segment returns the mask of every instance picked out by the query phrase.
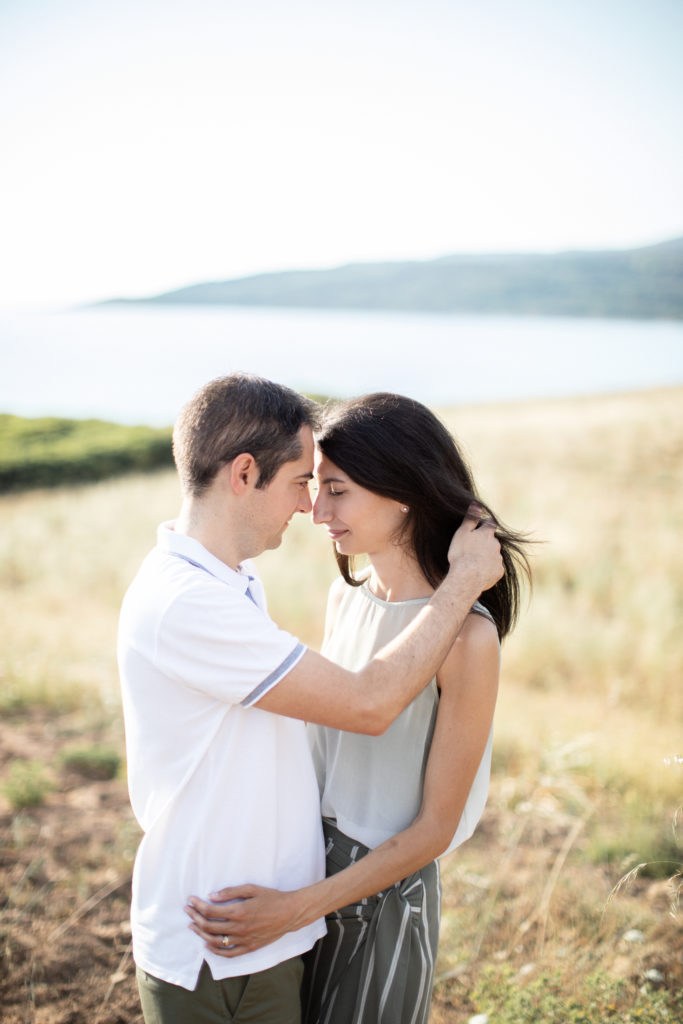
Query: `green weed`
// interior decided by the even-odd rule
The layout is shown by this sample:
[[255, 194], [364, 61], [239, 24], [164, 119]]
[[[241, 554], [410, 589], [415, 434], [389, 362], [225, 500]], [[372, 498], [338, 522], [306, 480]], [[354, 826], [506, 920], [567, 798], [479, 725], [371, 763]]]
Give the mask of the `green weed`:
[[108, 780], [116, 777], [122, 764], [122, 759], [118, 751], [110, 747], [97, 744], [69, 747], [60, 754], [60, 762], [64, 767], [75, 771], [86, 778], [93, 780]]
[[671, 833], [664, 830], [661, 825], [650, 826], [644, 824], [636, 830], [622, 829], [609, 830], [599, 826], [592, 835], [588, 847], [587, 856], [592, 863], [605, 865], [612, 870], [621, 873], [631, 870], [635, 865], [639, 865], [638, 874], [642, 877], [653, 879], [668, 878], [680, 869], [683, 851]]
[[26, 677], [13, 678], [8, 674], [4, 679], [0, 673], [2, 684], [0, 691], [0, 713], [5, 715], [20, 714], [37, 707], [47, 708], [57, 714], [79, 710], [100, 702], [99, 696], [92, 688], [65, 681], [48, 680], [43, 677], [31, 679]]
[[483, 971], [471, 995], [472, 1002], [480, 1013], [486, 1014], [497, 1024], [606, 1024], [671, 1024], [683, 1010], [683, 994], [660, 989], [645, 983], [639, 987], [620, 979], [598, 972], [574, 980], [570, 987], [566, 977], [558, 971], [542, 973], [529, 982], [507, 967], [489, 967]]
[[1, 787], [3, 793], [14, 810], [37, 806], [43, 803], [48, 793], [52, 788], [52, 784], [45, 774], [45, 767], [41, 762], [33, 760], [16, 760], [11, 765], [7, 776], [3, 781]]

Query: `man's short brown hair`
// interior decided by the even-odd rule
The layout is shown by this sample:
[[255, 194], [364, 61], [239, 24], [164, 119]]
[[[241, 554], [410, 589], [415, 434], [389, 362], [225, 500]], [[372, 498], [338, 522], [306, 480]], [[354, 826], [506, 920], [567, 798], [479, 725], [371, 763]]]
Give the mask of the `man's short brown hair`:
[[283, 463], [295, 460], [303, 453], [298, 433], [303, 425], [315, 426], [317, 405], [290, 388], [250, 374], [233, 373], [213, 380], [202, 387], [184, 407], [175, 425], [173, 435], [173, 453], [184, 492], [198, 497], [211, 483], [220, 469], [241, 453], [250, 453], [260, 469], [257, 487], [266, 487]]

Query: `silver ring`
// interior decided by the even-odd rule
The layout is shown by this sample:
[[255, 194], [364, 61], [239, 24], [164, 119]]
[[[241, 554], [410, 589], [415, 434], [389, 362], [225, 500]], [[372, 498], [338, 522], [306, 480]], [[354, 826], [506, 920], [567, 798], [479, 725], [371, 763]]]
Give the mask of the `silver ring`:
[[221, 939], [221, 945], [226, 948], [228, 948], [229, 947], [231, 943], [231, 939], [228, 935], [224, 935]]

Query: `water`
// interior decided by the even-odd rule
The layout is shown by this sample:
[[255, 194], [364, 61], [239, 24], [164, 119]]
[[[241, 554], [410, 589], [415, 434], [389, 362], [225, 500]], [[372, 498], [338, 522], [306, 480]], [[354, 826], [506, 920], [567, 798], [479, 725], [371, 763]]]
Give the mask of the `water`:
[[434, 406], [625, 391], [683, 384], [683, 322], [508, 317], [212, 307], [162, 307], [149, 305], [111, 307], [58, 314], [0, 314], [0, 410], [26, 416], [49, 415], [100, 418], [129, 423], [170, 424], [195, 389], [209, 379], [236, 368], [257, 373], [308, 392], [345, 396], [378, 389], [402, 392]]

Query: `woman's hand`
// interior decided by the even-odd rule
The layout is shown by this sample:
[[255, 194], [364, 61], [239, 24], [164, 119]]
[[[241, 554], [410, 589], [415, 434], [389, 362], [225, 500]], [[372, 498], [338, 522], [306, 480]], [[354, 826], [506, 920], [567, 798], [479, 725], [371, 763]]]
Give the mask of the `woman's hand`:
[[472, 503], [469, 507], [463, 522], [453, 536], [448, 552], [448, 559], [452, 569], [456, 569], [459, 574], [468, 573], [476, 582], [480, 593], [494, 585], [504, 575], [504, 568], [499, 541], [495, 535], [496, 523], [478, 503]]
[[184, 909], [192, 920], [191, 929], [204, 940], [207, 948], [215, 954], [229, 958], [247, 953], [273, 942], [287, 932], [301, 926], [297, 920], [297, 892], [286, 892], [249, 884], [225, 889], [212, 894], [208, 901], [192, 896]]

